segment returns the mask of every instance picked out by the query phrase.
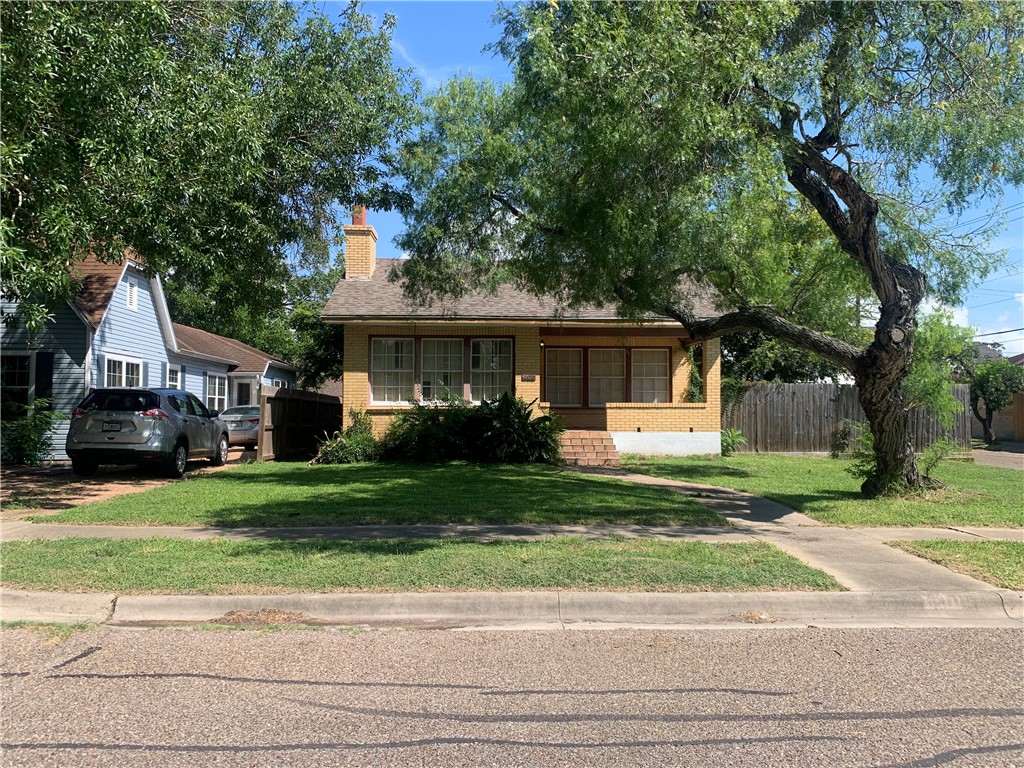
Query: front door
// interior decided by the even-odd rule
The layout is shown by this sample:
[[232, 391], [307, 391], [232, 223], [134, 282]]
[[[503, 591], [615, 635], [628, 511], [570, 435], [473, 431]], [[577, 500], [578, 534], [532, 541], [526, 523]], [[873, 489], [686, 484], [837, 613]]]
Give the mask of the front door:
[[236, 395], [234, 405], [240, 406], [249, 405], [251, 404], [251, 382], [236, 382]]

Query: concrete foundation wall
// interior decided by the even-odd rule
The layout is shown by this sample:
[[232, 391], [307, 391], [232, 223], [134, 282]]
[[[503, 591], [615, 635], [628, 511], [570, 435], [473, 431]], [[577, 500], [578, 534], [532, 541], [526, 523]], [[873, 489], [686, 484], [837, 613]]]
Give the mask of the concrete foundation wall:
[[721, 450], [721, 432], [696, 432], [690, 433], [668, 432], [610, 432], [618, 453], [626, 453], [676, 455], [692, 455], [719, 454]]

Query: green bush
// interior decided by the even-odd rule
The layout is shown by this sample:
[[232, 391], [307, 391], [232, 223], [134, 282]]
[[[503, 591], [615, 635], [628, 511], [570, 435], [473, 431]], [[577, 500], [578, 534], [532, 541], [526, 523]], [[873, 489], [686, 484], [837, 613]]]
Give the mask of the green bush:
[[382, 443], [382, 457], [391, 459], [430, 462], [461, 460], [488, 463], [558, 463], [561, 459], [560, 435], [563, 429], [557, 420], [549, 416], [533, 417], [530, 405], [506, 393], [494, 401], [485, 401], [475, 408], [461, 401], [433, 406], [419, 405], [395, 418]]
[[945, 438], [933, 442], [926, 447], [923, 452], [919, 463], [919, 467], [922, 475], [929, 477], [941, 461], [945, 459], [958, 448], [957, 444]]
[[52, 457], [52, 431], [58, 422], [69, 418], [64, 414], [50, 410], [50, 399], [38, 398], [30, 407], [12, 402], [5, 403], [5, 410], [9, 413], [20, 414], [3, 422], [0, 426], [0, 455], [5, 463], [33, 465]]
[[746, 445], [747, 441], [740, 430], [732, 427], [724, 429], [721, 433], [721, 455], [727, 457], [732, 455], [738, 447]]
[[321, 442], [316, 455], [309, 464], [342, 464], [372, 461], [379, 457], [380, 445], [373, 432], [371, 418], [364, 412], [350, 410], [352, 423], [343, 433], [339, 432]]

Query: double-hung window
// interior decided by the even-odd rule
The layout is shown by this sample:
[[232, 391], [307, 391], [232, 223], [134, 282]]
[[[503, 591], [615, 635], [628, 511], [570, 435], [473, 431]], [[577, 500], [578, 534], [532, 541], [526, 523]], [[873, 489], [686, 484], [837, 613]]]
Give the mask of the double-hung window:
[[105, 359], [104, 386], [111, 387], [137, 387], [142, 386], [142, 361], [137, 359], [107, 355]]
[[166, 387], [174, 389], [181, 389], [181, 366], [174, 364], [168, 364], [166, 376]]
[[583, 356], [582, 349], [556, 348], [548, 348], [546, 354], [545, 399], [553, 405], [567, 407], [578, 407], [582, 405]]
[[470, 377], [470, 399], [474, 402], [491, 401], [497, 399], [503, 394], [512, 392], [512, 339], [473, 339], [470, 343], [471, 354]]
[[206, 406], [211, 410], [222, 411], [227, 408], [227, 377], [221, 375], [209, 374], [207, 380], [207, 389]]
[[0, 406], [4, 420], [13, 419], [23, 416], [25, 412], [20, 406], [27, 406], [31, 404], [31, 392], [32, 374], [31, 357], [29, 353], [15, 354], [5, 353], [0, 358]]
[[626, 357], [624, 349], [589, 349], [589, 406], [603, 405], [610, 402], [622, 402], [626, 400]]
[[463, 339], [422, 339], [421, 344], [421, 389], [420, 396], [423, 401], [442, 401], [462, 398], [464, 394]]
[[414, 338], [373, 338], [371, 348], [370, 383], [373, 403], [386, 404], [402, 404], [414, 402]]
[[658, 403], [666, 403], [669, 399], [669, 355], [667, 349], [634, 349], [631, 354], [632, 360], [632, 398], [633, 402]]

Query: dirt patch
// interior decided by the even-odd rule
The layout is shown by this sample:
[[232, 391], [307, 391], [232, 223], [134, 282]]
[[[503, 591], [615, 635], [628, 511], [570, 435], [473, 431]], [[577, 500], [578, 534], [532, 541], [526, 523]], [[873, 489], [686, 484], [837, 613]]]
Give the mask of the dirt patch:
[[300, 612], [295, 612], [270, 609], [262, 609], [255, 611], [231, 611], [219, 618], [212, 620], [210, 624], [239, 627], [249, 629], [273, 626], [322, 626], [326, 623]]
[[[18, 519], [27, 515], [56, 514], [63, 510], [129, 493], [137, 493], [178, 481], [160, 477], [152, 470], [129, 466], [102, 466], [95, 476], [86, 478], [75, 475], [68, 466], [57, 465], [46, 467], [24, 467], [4, 468], [0, 473], [0, 519]], [[189, 463], [185, 478], [194, 477], [236, 466], [242, 455], [239, 450], [229, 456], [229, 463], [217, 468], [204, 461]]]
[[760, 611], [753, 610], [749, 610], [725, 618], [724, 621], [729, 621], [756, 624], [777, 623], [785, 620]]

